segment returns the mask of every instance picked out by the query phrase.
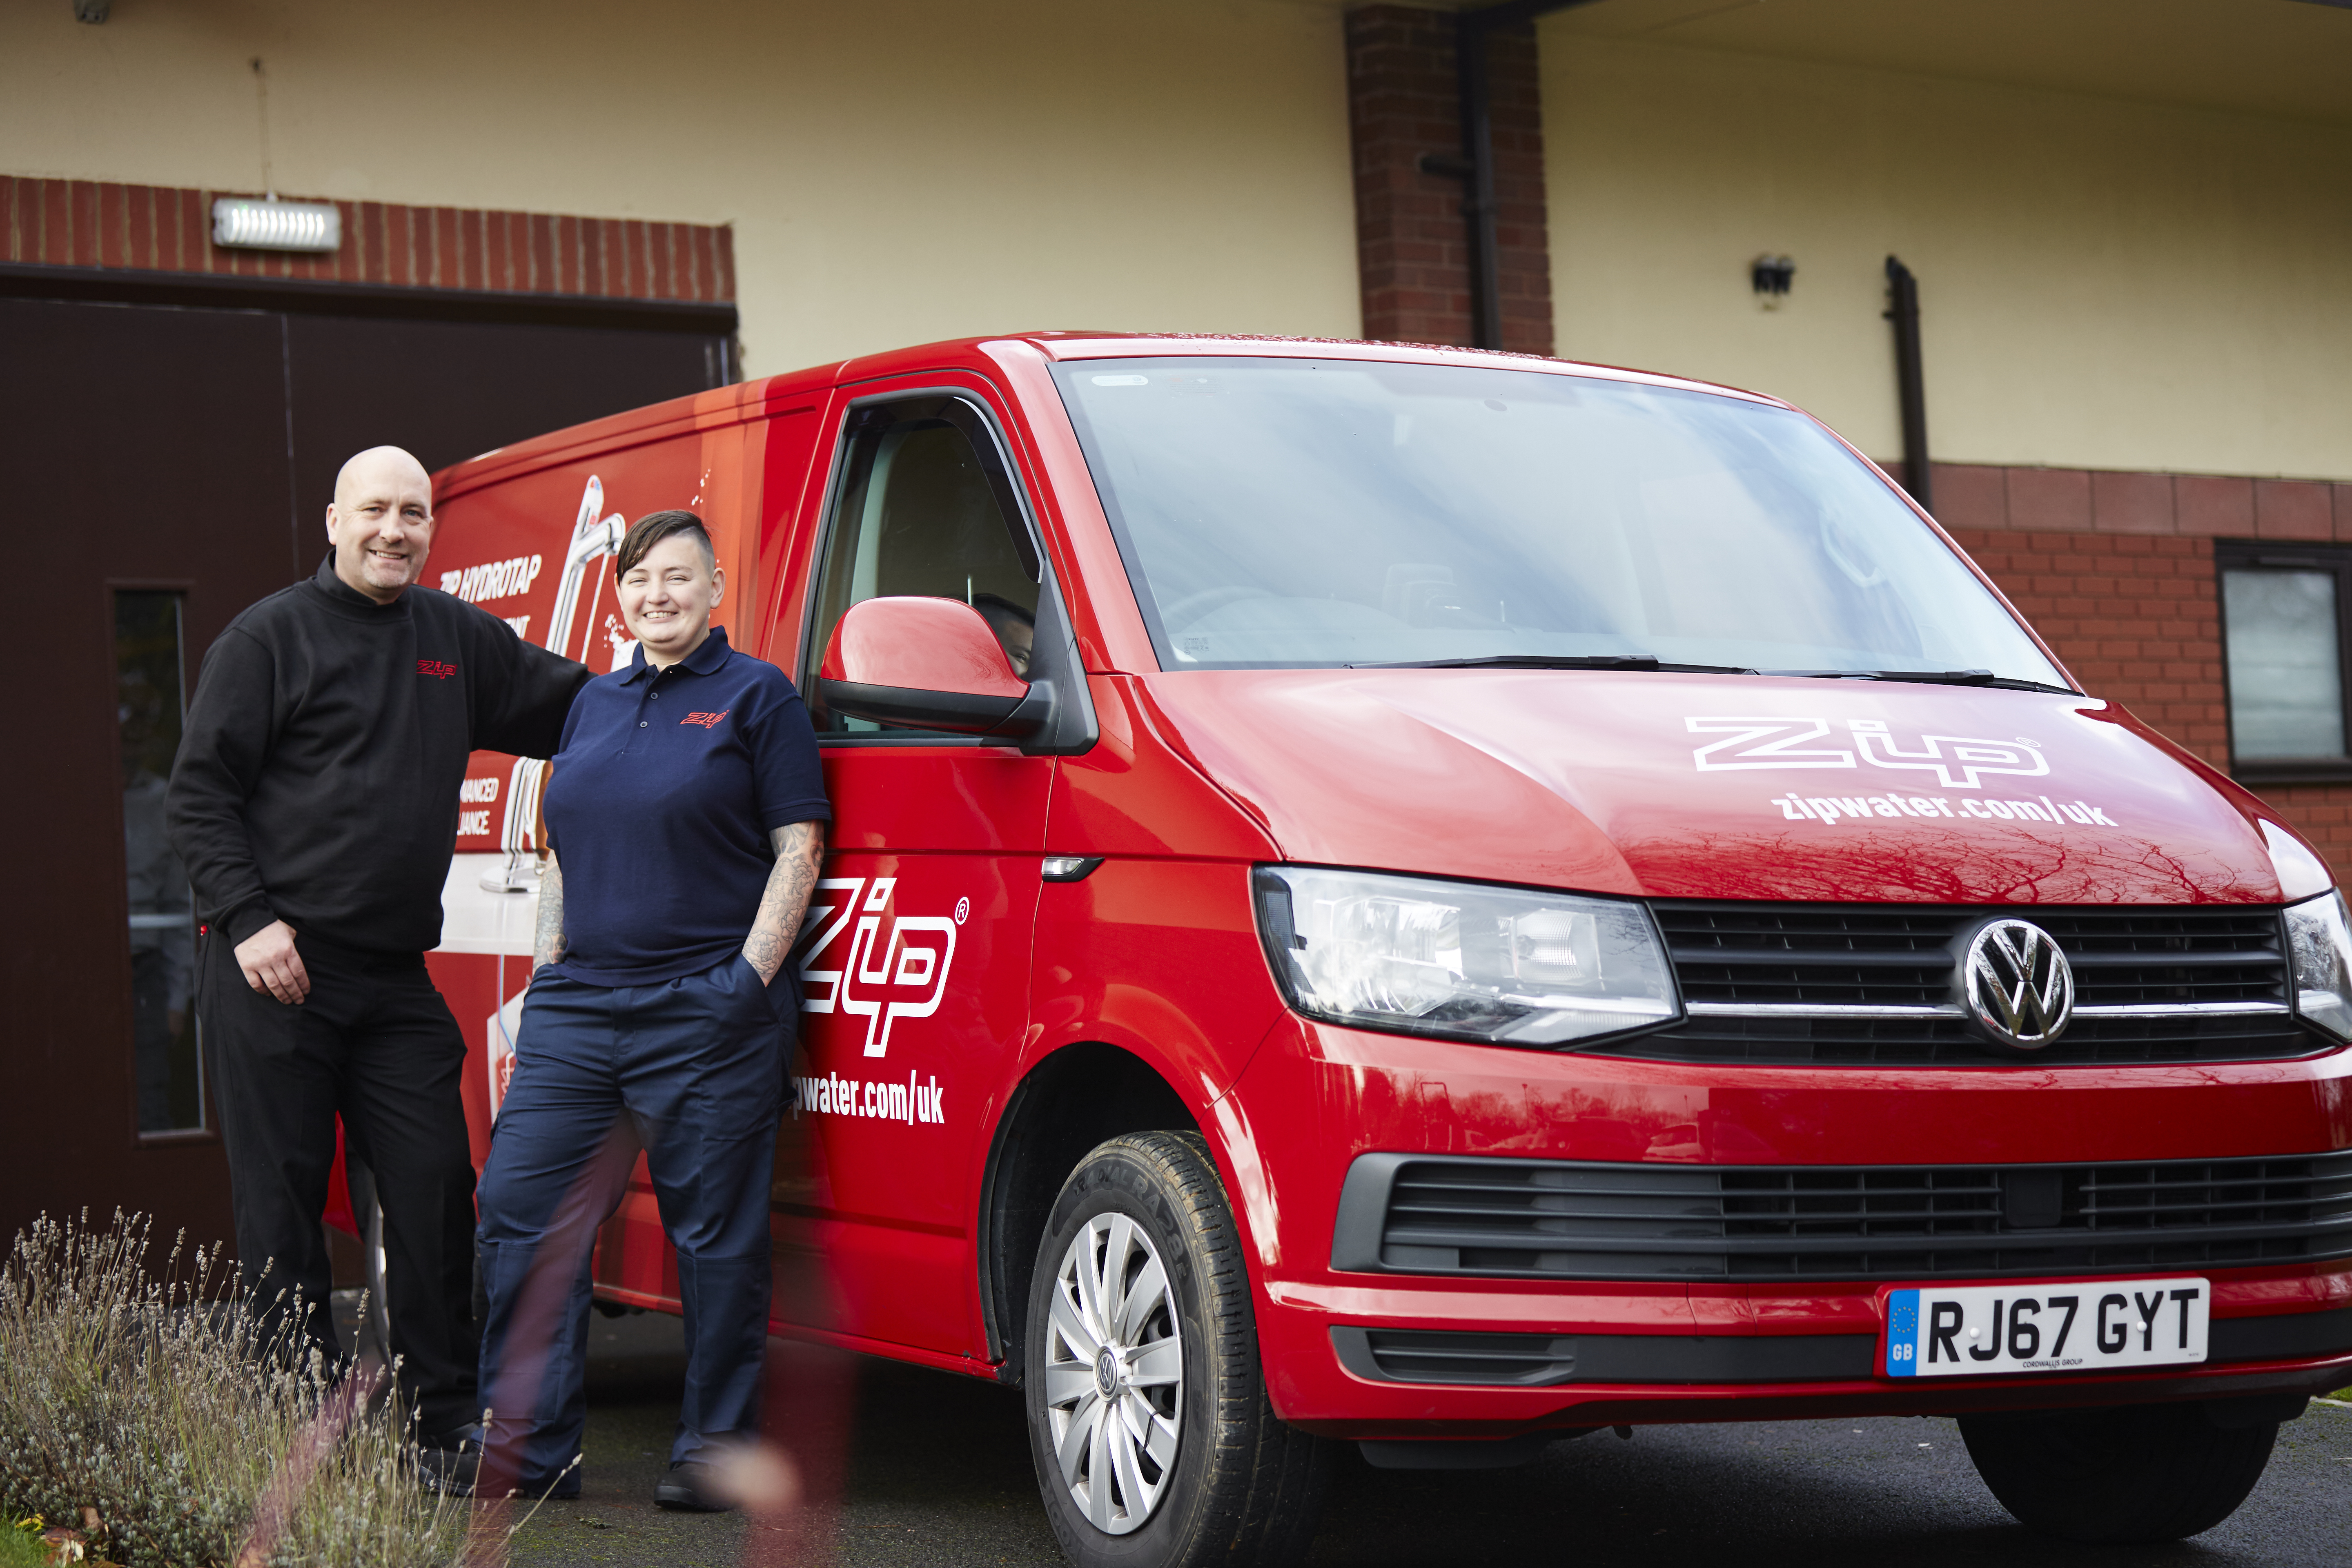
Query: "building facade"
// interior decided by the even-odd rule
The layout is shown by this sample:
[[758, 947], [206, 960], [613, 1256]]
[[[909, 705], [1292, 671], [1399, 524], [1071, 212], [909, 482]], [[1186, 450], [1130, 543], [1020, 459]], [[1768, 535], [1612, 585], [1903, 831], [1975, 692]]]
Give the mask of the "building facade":
[[[21, 881], [48, 893], [12, 916], [0, 1053], [32, 1103], [75, 1107], [74, 1126], [0, 1151], [0, 1220], [117, 1202], [207, 1237], [226, 1233], [226, 1185], [185, 1022], [184, 899], [157, 843], [159, 785], [204, 647], [238, 608], [315, 566], [333, 469], [352, 448], [392, 439], [439, 466], [517, 437], [700, 387], [937, 337], [1050, 327], [1253, 332], [1472, 343], [1685, 374], [1775, 393], [1819, 415], [1907, 482], [1906, 430], [1926, 435], [1917, 491], [2082, 679], [2271, 801], [2352, 872], [2352, 663], [2343, 626], [2352, 574], [2352, 7], [2310, 0], [1591, 0], [1463, 24], [1456, 6], [1278, 0], [923, 0], [884, 9], [728, 0], [687, 13], [622, 4], [41, 3], [0, 11], [0, 443], [26, 508], [37, 573], [61, 595], [52, 675], [30, 695], [42, 763], [7, 773]], [[215, 244], [212, 200], [267, 194], [335, 204], [342, 241], [309, 257]], [[1888, 312], [1890, 257], [1917, 280], [1917, 395], [1906, 402]], [[1486, 184], [1464, 115], [1465, 39], [1485, 84]], [[1489, 237], [1465, 199], [1491, 187]]]

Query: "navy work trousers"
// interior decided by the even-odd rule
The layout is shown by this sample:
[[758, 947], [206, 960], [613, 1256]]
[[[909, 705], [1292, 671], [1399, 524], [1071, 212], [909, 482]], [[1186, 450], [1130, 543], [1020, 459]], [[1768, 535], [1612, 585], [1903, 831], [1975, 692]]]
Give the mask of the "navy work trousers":
[[788, 981], [770, 994], [748, 962], [736, 954], [704, 973], [643, 985], [603, 988], [542, 970], [526, 994], [514, 1065], [479, 1185], [479, 1243], [488, 1302], [480, 1364], [480, 1396], [492, 1413], [483, 1470], [486, 1494], [544, 1488], [581, 1452], [592, 1253], [597, 1229], [619, 1205], [638, 1152], [645, 1152], [665, 1228], [677, 1253], [688, 1363], [683, 1405], [670, 1458], [683, 1461], [713, 1442], [754, 1433], [771, 1290], [770, 1194], [791, 994]]

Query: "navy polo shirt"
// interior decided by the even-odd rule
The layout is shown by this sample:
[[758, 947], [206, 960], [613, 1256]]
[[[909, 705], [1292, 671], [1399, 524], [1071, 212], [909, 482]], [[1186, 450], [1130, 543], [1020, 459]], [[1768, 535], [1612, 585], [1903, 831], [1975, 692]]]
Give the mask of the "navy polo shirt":
[[545, 796], [544, 814], [563, 883], [565, 954], [555, 972], [586, 984], [611, 986], [646, 984], [701, 972], [740, 951], [751, 927], [774, 862], [769, 833], [792, 823], [831, 820], [813, 727], [795, 687], [777, 666], [731, 650], [723, 629], [714, 628], [692, 655], [665, 669], [650, 666], [641, 647], [630, 667], [588, 682], [572, 705]]

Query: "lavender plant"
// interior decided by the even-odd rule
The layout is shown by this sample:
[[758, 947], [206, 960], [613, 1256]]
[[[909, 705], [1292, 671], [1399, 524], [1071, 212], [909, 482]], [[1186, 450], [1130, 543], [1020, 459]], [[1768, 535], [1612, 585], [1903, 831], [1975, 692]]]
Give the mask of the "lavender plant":
[[161, 1274], [149, 1272], [150, 1224], [142, 1217], [118, 1215], [103, 1229], [44, 1217], [18, 1237], [0, 1275], [0, 1510], [68, 1521], [94, 1508], [100, 1524], [89, 1552], [131, 1568], [454, 1568], [469, 1558], [467, 1509], [423, 1490], [394, 1401], [371, 1410], [362, 1373], [336, 1382], [320, 1358], [290, 1353], [224, 1285], [220, 1251], [187, 1253], [176, 1243]]

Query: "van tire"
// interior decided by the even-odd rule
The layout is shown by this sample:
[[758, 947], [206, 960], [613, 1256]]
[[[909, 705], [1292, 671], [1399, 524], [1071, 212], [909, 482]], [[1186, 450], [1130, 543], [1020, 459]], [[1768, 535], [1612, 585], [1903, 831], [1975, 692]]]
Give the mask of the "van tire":
[[[1032, 1453], [1047, 1515], [1064, 1552], [1078, 1568], [1192, 1568], [1211, 1563], [1286, 1568], [1305, 1557], [1336, 1462], [1333, 1446], [1287, 1426], [1272, 1410], [1262, 1375], [1248, 1279], [1232, 1213], [1203, 1138], [1193, 1132], [1154, 1131], [1120, 1136], [1098, 1145], [1076, 1166], [1053, 1205], [1030, 1284], [1024, 1382]], [[1085, 1402], [1055, 1406], [1054, 1393], [1076, 1386], [1073, 1347], [1053, 1326], [1056, 1297], [1081, 1236], [1097, 1245], [1123, 1221], [1129, 1222], [1159, 1262], [1167, 1282], [1165, 1317], [1136, 1337], [1164, 1339], [1170, 1321], [1181, 1343], [1182, 1385], [1170, 1396], [1176, 1415], [1174, 1452], [1142, 1521], [1114, 1533], [1093, 1522], [1064, 1475], [1054, 1436], [1056, 1415], [1068, 1430]], [[1141, 1288], [1149, 1273], [1147, 1259], [1133, 1279]]]
[[2196, 1404], [2173, 1404], [2003, 1415], [1962, 1416], [1958, 1422], [1973, 1463], [1997, 1500], [2023, 1524], [2045, 1533], [2087, 1543], [2149, 1543], [2173, 1541], [2201, 1533], [2226, 1520], [2252, 1492], [2267, 1465], [2278, 1429], [2275, 1421], [2223, 1430]]

